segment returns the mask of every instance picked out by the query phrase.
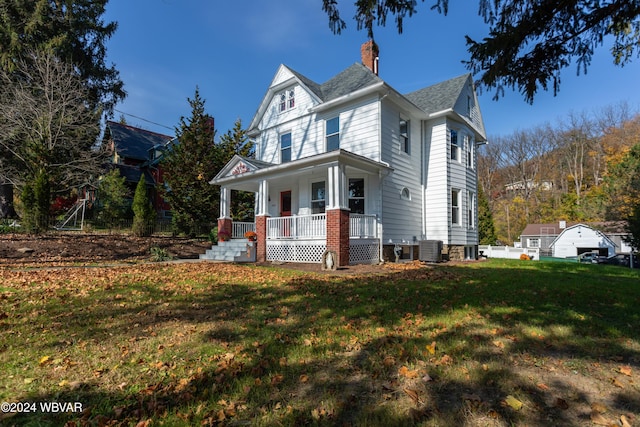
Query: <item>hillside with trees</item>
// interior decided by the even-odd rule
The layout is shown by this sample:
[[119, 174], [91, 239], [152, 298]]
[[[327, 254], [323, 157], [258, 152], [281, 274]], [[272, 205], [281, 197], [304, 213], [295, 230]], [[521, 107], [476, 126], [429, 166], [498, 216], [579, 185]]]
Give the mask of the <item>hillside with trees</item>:
[[479, 151], [478, 165], [479, 183], [487, 199], [494, 223], [496, 236], [499, 242], [509, 244], [518, 239], [521, 232], [528, 223], [552, 223], [560, 220], [589, 222], [630, 220], [636, 215], [640, 204], [640, 115], [624, 103], [595, 112], [570, 113], [553, 124], [548, 123], [529, 129], [519, 130], [509, 135], [490, 139], [490, 143]]

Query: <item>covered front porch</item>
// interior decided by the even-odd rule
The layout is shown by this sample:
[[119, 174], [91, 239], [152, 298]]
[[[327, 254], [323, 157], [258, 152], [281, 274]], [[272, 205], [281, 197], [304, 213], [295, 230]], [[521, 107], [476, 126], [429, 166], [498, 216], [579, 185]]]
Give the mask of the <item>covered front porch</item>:
[[[273, 261], [321, 263], [325, 252], [332, 251], [338, 266], [361, 263], [377, 263], [381, 258], [382, 223], [380, 212], [381, 203], [380, 192], [382, 179], [392, 170], [386, 165], [342, 150], [338, 150], [283, 164], [269, 164], [237, 156], [232, 159], [211, 183], [221, 185], [221, 194], [219, 230], [235, 239], [244, 238], [248, 230], [256, 232], [257, 261]], [[256, 195], [255, 222], [234, 222], [230, 216], [231, 190], [253, 191]]]
[[[267, 218], [266, 235], [266, 261], [321, 263], [323, 254], [327, 249], [327, 214], [312, 214], [310, 215], [301, 215]], [[349, 214], [349, 264], [376, 263], [380, 261], [380, 240], [378, 230], [380, 225], [378, 219], [375, 215]], [[255, 222], [232, 222], [232, 239], [244, 239], [247, 232], [256, 230]]]

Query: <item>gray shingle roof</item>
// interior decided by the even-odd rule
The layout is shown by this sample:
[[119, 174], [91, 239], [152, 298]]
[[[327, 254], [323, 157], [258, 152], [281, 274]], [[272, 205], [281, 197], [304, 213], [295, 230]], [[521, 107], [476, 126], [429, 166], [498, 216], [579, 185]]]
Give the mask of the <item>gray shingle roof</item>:
[[470, 79], [470, 74], [465, 74], [460, 76], [416, 91], [403, 95], [411, 102], [429, 114], [453, 108], [460, 95], [462, 90], [468, 79]]
[[327, 102], [366, 87], [382, 81], [380, 78], [363, 65], [359, 63], [355, 63], [323, 84], [318, 84], [299, 73], [289, 68], [292, 73], [320, 99], [324, 102]]
[[114, 141], [117, 152], [121, 157], [135, 159], [144, 161], [149, 159], [149, 150], [157, 145], [163, 145], [170, 141], [173, 137], [122, 124], [116, 122], [108, 121], [107, 124], [111, 139]]

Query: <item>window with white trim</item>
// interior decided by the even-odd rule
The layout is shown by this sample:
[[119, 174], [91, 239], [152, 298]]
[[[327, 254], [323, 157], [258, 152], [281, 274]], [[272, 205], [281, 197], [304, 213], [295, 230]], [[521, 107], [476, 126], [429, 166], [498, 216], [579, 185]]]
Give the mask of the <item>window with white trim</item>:
[[295, 89], [293, 88], [288, 90], [284, 91], [279, 94], [279, 112], [284, 112], [295, 107]]
[[472, 137], [468, 135], [465, 135], [465, 149], [467, 157], [467, 167], [473, 169], [474, 167], [474, 161], [473, 163], [474, 155], [474, 145]]
[[449, 134], [450, 140], [450, 149], [451, 151], [450, 156], [451, 160], [460, 161], [460, 148], [458, 144], [458, 132], [454, 130], [450, 130]]
[[312, 183], [311, 194], [311, 206], [312, 214], [324, 213], [325, 211], [326, 202], [325, 181], [321, 181]]
[[325, 135], [326, 139], [326, 152], [338, 150], [340, 147], [340, 129], [339, 118], [337, 115], [336, 117], [326, 120], [326, 131]]
[[365, 214], [365, 187], [363, 178], [349, 178], [349, 208], [351, 213], [358, 214]]
[[409, 124], [409, 120], [400, 119], [399, 125], [400, 145], [401, 150], [406, 154], [410, 154], [410, 147]]
[[401, 196], [400, 194], [401, 199], [406, 200], [411, 200], [411, 194], [410, 190], [406, 187], [404, 187], [401, 191]]
[[460, 225], [460, 190], [456, 189], [451, 189], [451, 223], [454, 225]]
[[469, 229], [474, 229], [475, 227], [475, 193], [468, 191], [467, 196], [467, 223]]
[[292, 137], [290, 132], [280, 135], [280, 150], [281, 158], [280, 156], [281, 163], [291, 162], [291, 147]]
[[534, 248], [539, 248], [540, 246], [540, 239], [538, 238], [529, 238], [527, 247]]

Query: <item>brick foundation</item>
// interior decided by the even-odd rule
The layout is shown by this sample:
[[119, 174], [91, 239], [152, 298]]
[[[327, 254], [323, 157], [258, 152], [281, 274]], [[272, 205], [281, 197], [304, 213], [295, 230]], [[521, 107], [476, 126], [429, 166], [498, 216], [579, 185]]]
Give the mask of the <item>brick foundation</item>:
[[326, 240], [327, 250], [334, 251], [338, 257], [337, 264], [338, 267], [349, 265], [349, 249], [350, 243], [349, 238], [350, 218], [348, 210], [336, 209], [326, 211]]
[[257, 246], [256, 251], [256, 262], [266, 262], [267, 254], [266, 246], [267, 228], [267, 216], [255, 216], [255, 223], [257, 238], [256, 242]]

